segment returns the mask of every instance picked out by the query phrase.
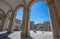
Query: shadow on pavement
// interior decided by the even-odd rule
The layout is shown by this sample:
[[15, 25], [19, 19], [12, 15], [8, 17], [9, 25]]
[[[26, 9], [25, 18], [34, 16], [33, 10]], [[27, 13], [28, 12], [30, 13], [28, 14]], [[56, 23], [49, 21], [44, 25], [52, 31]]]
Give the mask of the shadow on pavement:
[[21, 38], [19, 39], [34, 39], [30, 36], [21, 36]]
[[12, 39], [7, 36], [10, 34], [12, 33], [3, 33], [1, 34], [0, 35], [0, 39]]

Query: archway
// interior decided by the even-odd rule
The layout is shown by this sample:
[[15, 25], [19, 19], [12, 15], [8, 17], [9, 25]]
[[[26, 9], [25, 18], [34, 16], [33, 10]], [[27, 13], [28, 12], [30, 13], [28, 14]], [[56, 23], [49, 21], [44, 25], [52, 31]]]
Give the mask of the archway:
[[22, 27], [22, 23], [23, 13], [23, 8], [19, 8], [16, 12], [16, 16], [14, 28], [15, 31], [20, 31]]
[[10, 12], [9, 10], [7, 15], [6, 13], [7, 19], [4, 21], [6, 21], [5, 24], [5, 28], [4, 26], [5, 30], [8, 30], [9, 29], [9, 25], [12, 13], [11, 9]]
[[[50, 21], [52, 20], [50, 19], [50, 12], [49, 12], [46, 2], [43, 1], [40, 1], [33, 4], [32, 7], [30, 6], [31, 7], [31, 17], [30, 17], [31, 19], [30, 20], [35, 22], [35, 24], [34, 23], [32, 23], [34, 27], [30, 26], [30, 29], [31, 27], [35, 29], [31, 29], [34, 30], [34, 32], [37, 31], [37, 34], [39, 32], [41, 33], [41, 31], [44, 31], [44, 32], [42, 32], [42, 33], [45, 33], [47, 31], [46, 35], [49, 32], [50, 34], [52, 34], [52, 26]], [[35, 28], [34, 27], [35, 27]]]
[[4, 21], [3, 21], [5, 17], [5, 14], [3, 10], [1, 8], [0, 10], [0, 28], [1, 32], [4, 25], [3, 26], [4, 22], [3, 24]]
[[0, 25], [1, 23], [1, 22], [3, 18], [4, 14], [3, 10], [0, 9]]

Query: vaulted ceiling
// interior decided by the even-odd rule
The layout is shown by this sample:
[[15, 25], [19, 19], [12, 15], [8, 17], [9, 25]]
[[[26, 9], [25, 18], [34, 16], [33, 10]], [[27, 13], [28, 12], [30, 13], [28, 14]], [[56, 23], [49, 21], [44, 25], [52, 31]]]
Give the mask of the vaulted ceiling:
[[0, 9], [1, 9], [6, 13], [10, 10], [15, 10], [20, 7], [23, 7], [26, 2], [27, 7], [28, 5], [29, 7], [31, 3], [32, 6], [33, 3], [37, 1], [42, 1], [40, 0], [0, 0]]

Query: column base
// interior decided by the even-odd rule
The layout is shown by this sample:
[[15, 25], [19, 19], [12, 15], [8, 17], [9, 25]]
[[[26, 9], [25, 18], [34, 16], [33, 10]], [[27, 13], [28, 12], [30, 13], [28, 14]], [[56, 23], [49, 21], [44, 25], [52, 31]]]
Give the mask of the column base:
[[13, 31], [11, 32], [12, 31], [7, 31], [7, 33], [13, 33]]
[[5, 31], [2, 29], [0, 29], [0, 31]]
[[26, 36], [26, 37], [31, 35], [29, 34], [21, 34], [21, 36]]
[[60, 37], [53, 37], [53, 39], [59, 39]]
[[27, 37], [31, 35], [29, 35], [20, 35], [23, 37]]
[[53, 35], [53, 37], [60, 37], [59, 35]]
[[30, 36], [30, 33], [21, 32], [21, 36]]

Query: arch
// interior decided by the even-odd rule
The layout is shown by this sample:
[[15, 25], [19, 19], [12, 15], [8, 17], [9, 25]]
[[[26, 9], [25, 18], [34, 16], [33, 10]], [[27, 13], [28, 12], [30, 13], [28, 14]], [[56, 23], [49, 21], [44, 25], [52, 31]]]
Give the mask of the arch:
[[[24, 8], [24, 6], [22, 5], [20, 5], [16, 7], [14, 11], [14, 12], [16, 15], [15, 17], [19, 16], [17, 15], [18, 13], [17, 13], [20, 9], [25, 9]], [[20, 21], [23, 19], [23, 13], [22, 14], [20, 12], [21, 15], [20, 16], [22, 19], [21, 18]], [[21, 30], [21, 26], [18, 25], [20, 28]], [[16, 20], [18, 20], [20, 19], [17, 19], [16, 17]], [[22, 10], [22, 12], [24, 11]]]
[[15, 14], [18, 10], [18, 9], [23, 8], [25, 7], [22, 5], [20, 5], [16, 7], [14, 11]]
[[9, 10], [6, 15], [10, 14], [9, 13], [9, 12], [13, 12], [13, 10]]
[[9, 5], [8, 6], [12, 9], [12, 6], [7, 2], [3, 0], [1, 1], [5, 3]]
[[8, 30], [9, 25], [12, 13], [9, 12], [13, 12], [13, 10], [9, 10], [6, 15], [7, 17], [7, 21], [5, 22], [7, 22], [5, 26], [5, 29]]
[[1, 14], [5, 15], [5, 12], [3, 11], [4, 10], [0, 8], [0, 12], [1, 10], [3, 13]]
[[28, 7], [31, 8], [31, 7], [34, 3], [39, 2], [34, 0], [33, 0], [29, 3]]
[[[3, 9], [0, 8], [1, 13], [0, 13], [0, 20], [2, 20], [5, 15], [5, 12], [3, 11]], [[0, 22], [1, 22], [1, 21]]]
[[13, 10], [12, 6], [7, 2], [3, 0], [1, 1], [5, 3], [11, 8], [9, 9], [11, 10], [7, 11], [6, 16], [8, 13], [8, 12]]
[[[29, 7], [29, 10], [33, 4], [40, 1], [44, 1], [44, 0], [32, 0], [29, 4], [28, 6]], [[46, 1], [46, 0], [45, 0]]]
[[[52, 30], [53, 36], [57, 35], [55, 36], [59, 36], [58, 33], [59, 35], [58, 30], [57, 26], [56, 28], [57, 25], [52, 23], [56, 23], [54, 22], [57, 21], [53, 19], [55, 19], [54, 12], [52, 12], [50, 8], [53, 8], [51, 7], [48, 6], [52, 4], [49, 2], [49, 4], [47, 0], [48, 11], [51, 13], [49, 13], [50, 15], [50, 19], [51, 17], [50, 21], [51, 23], [50, 23], [52, 27]], [[31, 6], [35, 3], [37, 3], [33, 1], [29, 4], [29, 8], [31, 8]], [[53, 4], [52, 6], [54, 7]], [[53, 10], [54, 10], [55, 9], [53, 9]], [[52, 15], [52, 13], [53, 13], [53, 14]]]
[[[37, 3], [35, 3], [33, 5], [34, 8], [32, 9], [32, 7], [30, 9], [32, 9], [32, 11], [31, 12], [34, 11], [33, 13], [35, 13], [35, 8], [37, 8], [37, 10], [36, 11], [38, 11], [38, 12], [36, 12], [37, 13], [36, 15], [35, 18], [37, 18], [37, 20], [38, 20], [38, 19], [40, 15], [38, 14], [40, 10], [43, 11], [47, 10], [46, 12], [46, 15], [48, 14], [47, 12], [48, 12], [48, 9], [47, 9], [46, 2], [42, 1], [42, 2], [38, 1]], [[40, 22], [39, 21], [36, 22], [39, 23], [42, 21], [42, 23], [44, 23], [44, 21], [50, 21], [49, 17], [50, 18], [49, 15], [48, 15], [48, 17], [46, 17], [46, 19], [43, 18], [44, 20], [43, 21], [42, 20]], [[40, 4], [41, 4], [41, 7], [43, 7], [43, 8], [41, 8], [39, 9], [39, 8], [37, 8], [37, 5], [40, 6]], [[42, 14], [40, 18], [41, 20], [42, 16], [44, 14], [44, 12]], [[30, 15], [31, 17], [30, 18], [32, 18], [33, 17], [33, 14], [32, 15]], [[33, 18], [34, 20], [31, 21], [34, 21], [35, 22], [34, 20], [36, 20], [36, 19]], [[42, 3], [44, 4], [44, 7], [43, 7]], [[43, 8], [46, 8], [46, 9], [43, 9]], [[38, 17], [37, 15], [39, 15]], [[43, 17], [45, 17], [45, 15]], [[49, 19], [47, 20], [47, 18]], [[41, 14], [41, 11], [40, 14]], [[44, 3], [43, 2], [44, 2]], [[35, 7], [34, 6], [35, 6]], [[42, 10], [41, 9], [42, 9]], [[36, 16], [37, 16], [37, 17]], [[30, 20], [31, 20], [31, 19]]]

